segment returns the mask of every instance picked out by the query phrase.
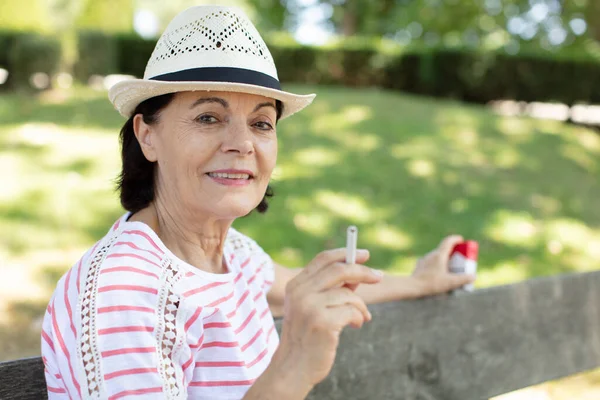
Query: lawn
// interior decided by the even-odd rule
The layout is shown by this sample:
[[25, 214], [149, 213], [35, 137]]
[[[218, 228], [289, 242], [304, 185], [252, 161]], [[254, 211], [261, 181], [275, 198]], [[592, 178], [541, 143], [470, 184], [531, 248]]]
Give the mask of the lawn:
[[[344, 231], [350, 223], [359, 226], [359, 245], [372, 251], [371, 265], [392, 272], [409, 272], [418, 256], [433, 248], [444, 235], [457, 232], [480, 243], [478, 287], [508, 283], [543, 275], [597, 269], [600, 265], [600, 135], [593, 130], [551, 121], [496, 116], [486, 108], [373, 90], [355, 90], [340, 88], [296, 86], [287, 88], [302, 93], [317, 92], [317, 101], [305, 111], [279, 123], [280, 155], [272, 183], [276, 194], [266, 215], [253, 214], [235, 222], [236, 227], [256, 239], [278, 262], [292, 266], [302, 266], [322, 249], [344, 245]], [[0, 94], [0, 167], [2, 171], [0, 198], [0, 269], [5, 277], [0, 283], [0, 300], [12, 320], [11, 326], [22, 326], [36, 333], [39, 315], [57, 279], [91, 243], [99, 239], [122, 212], [113, 185], [119, 170], [118, 130], [123, 121], [106, 99], [106, 93], [78, 87], [69, 91], [45, 93], [35, 98], [11, 94]], [[35, 333], [29, 341], [5, 325], [0, 347], [0, 359], [38, 352]]]

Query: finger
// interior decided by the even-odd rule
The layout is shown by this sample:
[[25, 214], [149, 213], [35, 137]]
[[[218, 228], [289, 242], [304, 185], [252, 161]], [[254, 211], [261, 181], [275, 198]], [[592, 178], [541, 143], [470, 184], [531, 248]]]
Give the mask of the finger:
[[451, 235], [444, 238], [439, 244], [437, 249], [442, 257], [444, 257], [444, 259], [448, 259], [454, 247], [455, 246], [460, 243], [465, 239], [460, 235]]
[[371, 315], [365, 303], [361, 298], [348, 288], [343, 287], [341, 288], [331, 289], [320, 293], [318, 296], [317, 301], [329, 308], [346, 304], [352, 305], [358, 309], [366, 320], [371, 320]]
[[446, 276], [443, 282], [443, 291], [445, 292], [459, 288], [463, 286], [474, 282], [476, 277], [474, 275], [466, 274], [450, 274]]
[[332, 307], [327, 309], [326, 314], [329, 321], [340, 331], [346, 326], [350, 326], [355, 328], [359, 328], [363, 325], [366, 320], [361, 312], [357, 308], [352, 305], [339, 305], [341, 306]]
[[[337, 262], [344, 262], [346, 257], [346, 248], [338, 248], [337, 249], [327, 250], [320, 253], [307, 265], [306, 269], [310, 274], [324, 267]], [[369, 258], [369, 251], [365, 249], [357, 249], [356, 254], [356, 263], [362, 263], [366, 262]]]
[[314, 286], [315, 290], [320, 291], [332, 288], [336, 286], [342, 286], [345, 284], [355, 284], [366, 283], [368, 284], [377, 283], [381, 280], [383, 273], [360, 264], [347, 264], [338, 262], [321, 269], [312, 276], [310, 284]]

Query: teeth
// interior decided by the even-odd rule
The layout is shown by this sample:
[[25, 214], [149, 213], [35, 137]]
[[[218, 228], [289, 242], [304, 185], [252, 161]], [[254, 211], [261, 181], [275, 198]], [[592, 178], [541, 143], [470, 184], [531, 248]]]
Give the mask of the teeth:
[[249, 179], [249, 174], [238, 174], [220, 173], [216, 173], [210, 172], [212, 173], [208, 173], [209, 176], [218, 178], [235, 179]]

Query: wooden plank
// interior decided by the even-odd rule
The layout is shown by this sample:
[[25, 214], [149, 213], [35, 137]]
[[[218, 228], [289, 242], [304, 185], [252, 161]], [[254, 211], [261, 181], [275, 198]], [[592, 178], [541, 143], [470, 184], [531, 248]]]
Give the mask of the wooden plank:
[[30, 358], [0, 363], [0, 399], [5, 400], [38, 400], [47, 399], [46, 387], [44, 373], [44, 368], [41, 357]]
[[384, 304], [372, 307], [373, 321], [359, 330], [345, 330], [342, 335], [336, 363], [328, 379], [316, 387], [311, 394], [310, 399], [336, 399], [479, 400], [600, 366], [600, 271], [591, 273], [557, 276], [531, 280], [513, 285], [492, 288], [454, 296]]
[[[316, 387], [309, 399], [335, 399], [479, 400], [600, 366], [600, 271], [591, 273], [567, 275], [536, 279], [513, 285], [480, 290], [473, 293], [375, 305], [370, 307], [374, 320], [359, 330], [346, 329], [342, 335], [336, 363], [328, 379]], [[42, 364], [40, 357], [0, 364], [0, 399], [46, 399]], [[280, 332], [281, 323], [278, 319], [277, 327]]]

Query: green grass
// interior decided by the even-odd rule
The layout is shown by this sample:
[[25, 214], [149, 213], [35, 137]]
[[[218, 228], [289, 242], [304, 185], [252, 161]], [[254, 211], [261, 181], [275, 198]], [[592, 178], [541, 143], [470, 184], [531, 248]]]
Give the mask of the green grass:
[[[372, 90], [296, 86], [289, 88], [301, 93], [318, 92], [316, 102], [304, 112], [279, 123], [280, 155], [272, 184], [276, 192], [267, 215], [254, 214], [235, 222], [236, 227], [254, 237], [278, 262], [294, 266], [303, 265], [322, 249], [343, 245], [346, 225], [359, 225], [359, 245], [372, 251], [371, 265], [395, 272], [409, 272], [417, 256], [434, 248], [442, 236], [456, 232], [480, 242], [480, 286], [511, 282], [536, 276], [597, 268], [600, 263], [600, 161], [600, 136], [593, 131], [556, 122], [496, 116], [485, 108]], [[121, 212], [112, 183], [119, 170], [118, 131], [123, 121], [106, 99], [106, 93], [79, 88], [72, 91], [48, 93], [37, 98], [5, 94], [0, 96], [0, 168], [4, 171], [0, 196], [0, 258], [13, 262], [26, 263], [27, 267], [67, 269], [77, 259], [72, 257], [100, 238]]]

